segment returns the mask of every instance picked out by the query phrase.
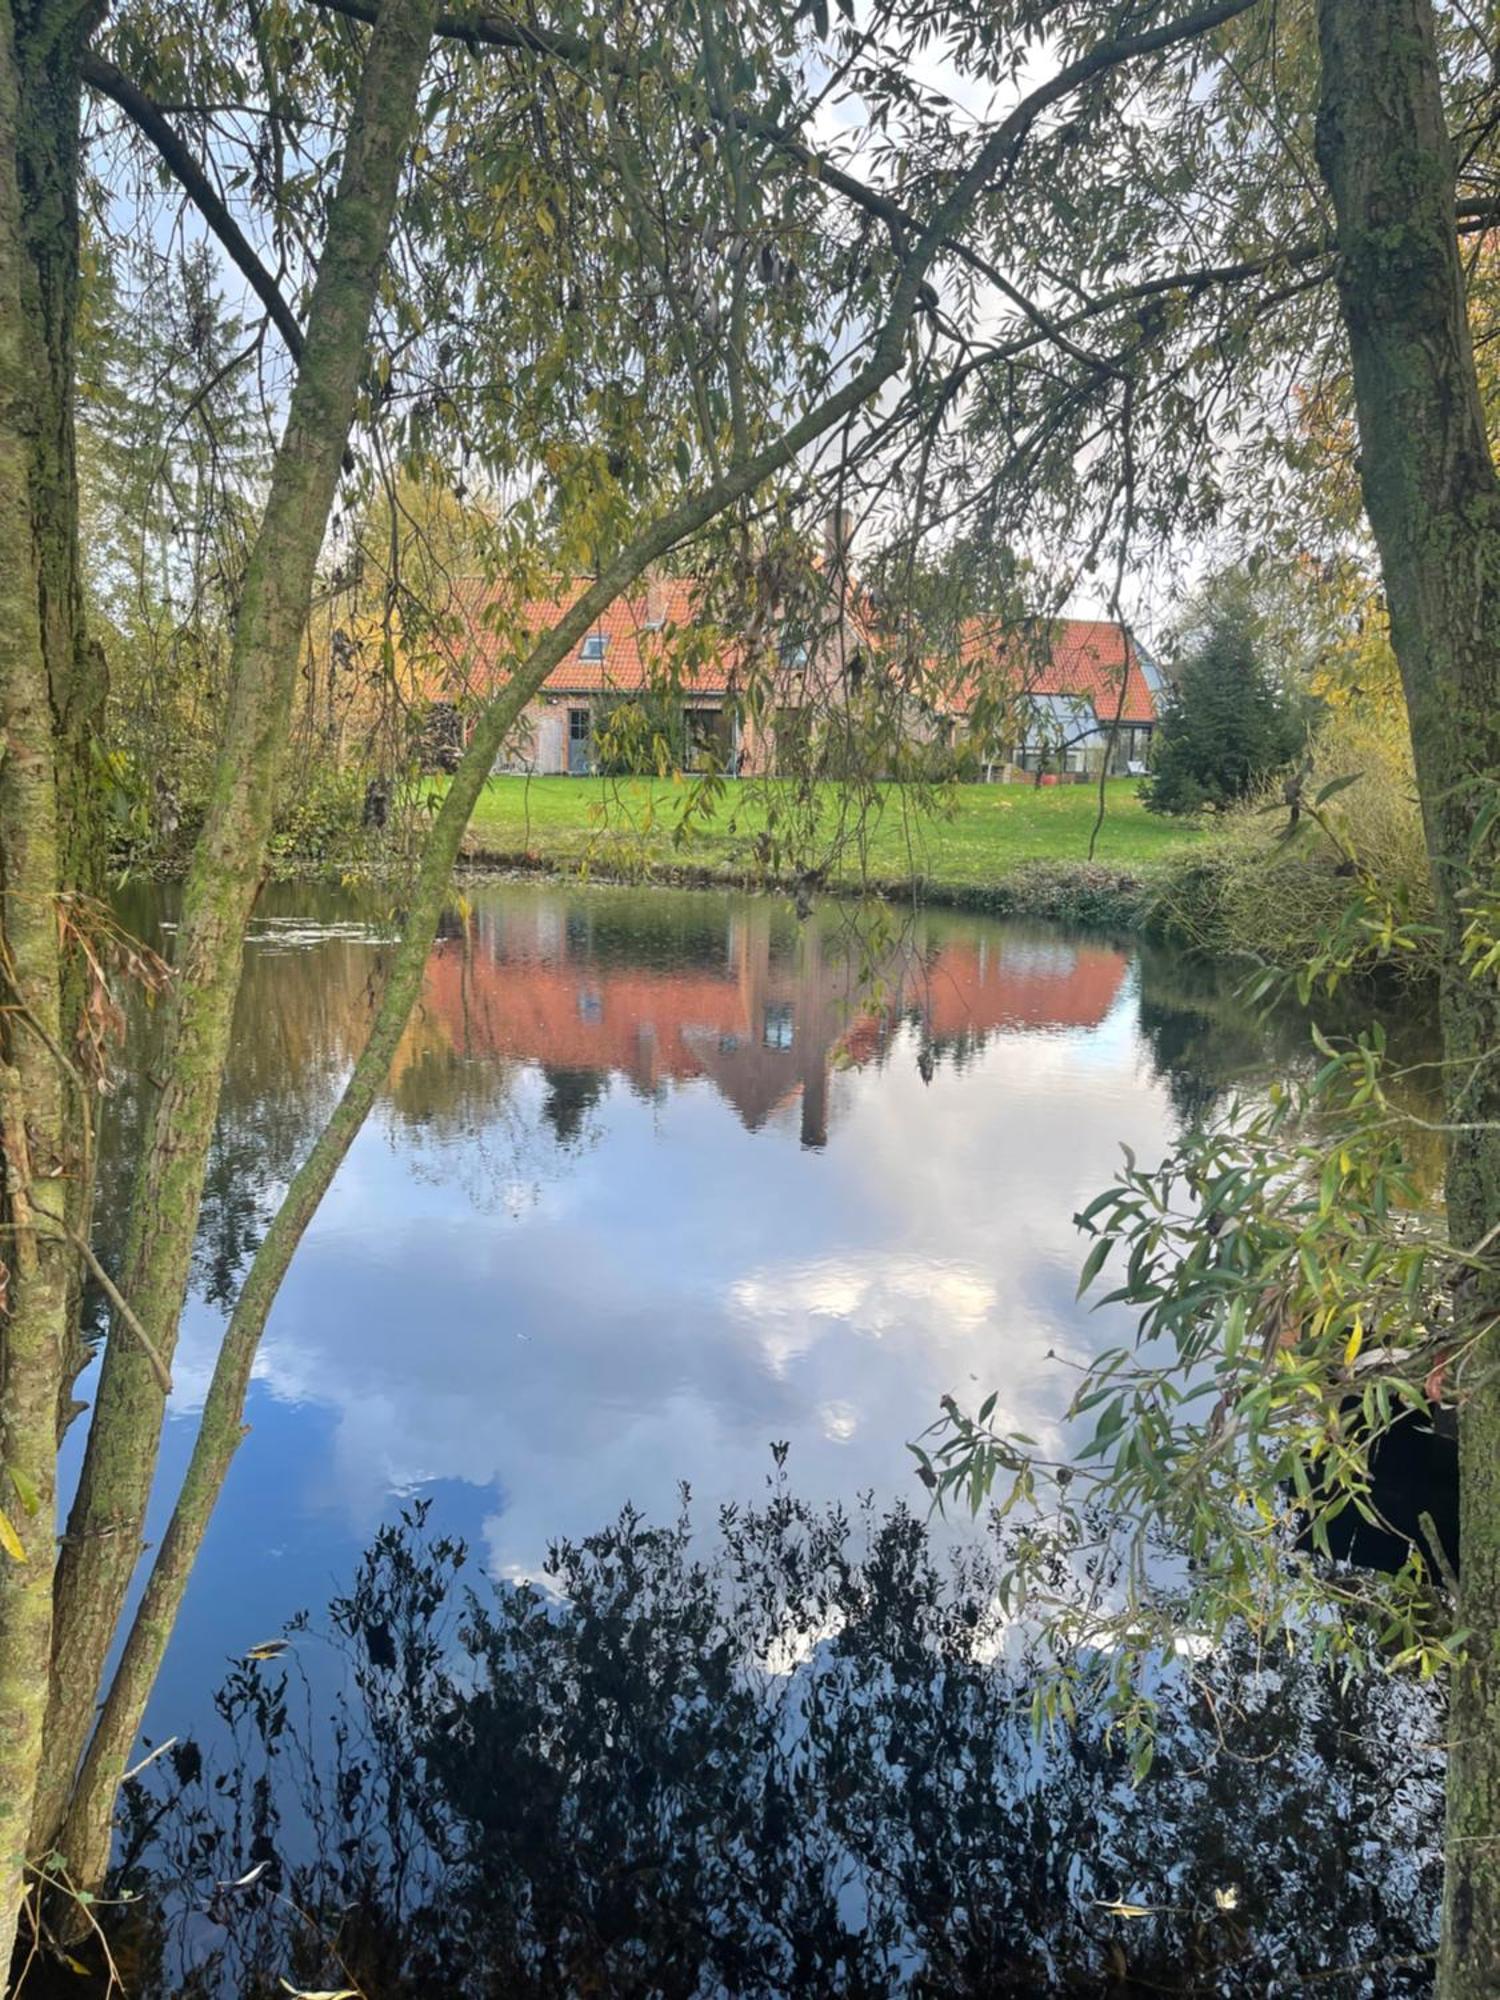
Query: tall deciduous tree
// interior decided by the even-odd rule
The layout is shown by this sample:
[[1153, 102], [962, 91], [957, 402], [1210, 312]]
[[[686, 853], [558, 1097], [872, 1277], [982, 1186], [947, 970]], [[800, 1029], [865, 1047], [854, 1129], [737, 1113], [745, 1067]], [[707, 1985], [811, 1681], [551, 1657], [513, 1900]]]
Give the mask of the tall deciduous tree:
[[[1475, 1253], [1500, 1231], [1500, 1087], [1492, 1061], [1500, 1040], [1500, 990], [1493, 977], [1473, 978], [1464, 947], [1475, 900], [1495, 877], [1495, 802], [1500, 781], [1500, 487], [1486, 430], [1455, 227], [1456, 157], [1441, 86], [1435, 16], [1429, 0], [1320, 0], [1322, 79], [1317, 150], [1337, 211], [1338, 291], [1353, 364], [1365, 506], [1377, 542], [1407, 706], [1444, 947], [1442, 1018], [1445, 1055], [1451, 1065], [1453, 1134], [1447, 1184], [1449, 1227], [1458, 1248]], [[1500, 1983], [1500, 1376], [1492, 1333], [1477, 1353], [1459, 1393], [1462, 1576], [1460, 1616], [1470, 1638], [1453, 1690], [1441, 1991], [1450, 1996], [1493, 1992]], [[1484, 1270], [1469, 1310], [1488, 1322], [1500, 1315], [1500, 1286]]]
[[[0, 1957], [6, 1957], [31, 1867], [89, 1887], [104, 1870], [116, 1791], [204, 1529], [235, 1448], [256, 1345], [289, 1259], [380, 1086], [417, 991], [464, 827], [501, 741], [548, 672], [640, 571], [795, 467], [840, 425], [852, 452], [858, 417], [898, 375], [919, 408], [936, 358], [959, 353], [930, 274], [986, 259], [965, 242], [1058, 106], [1090, 103], [1124, 69], [1151, 72], [1254, 0], [1222, 0], [1183, 16], [1155, 6], [1070, 36], [1057, 65], [976, 136], [963, 161], [922, 173], [900, 203], [844, 173], [825, 174], [799, 132], [820, 87], [779, 8], [580, 9], [555, 29], [498, 18], [439, 19], [433, 0], [338, 0], [242, 21], [236, 8], [124, 12], [105, 42], [96, 10], [62, 0], [0, 6], [0, 448], [8, 619], [0, 651], [0, 911], [3, 921], [0, 1111], [10, 1309], [0, 1329], [0, 1447], [20, 1544], [0, 1560]], [[514, 545], [516, 597], [527, 579], [527, 524], [551, 510], [553, 555], [595, 551], [596, 579], [550, 633], [513, 641], [510, 679], [481, 709], [410, 886], [409, 915], [344, 1095], [295, 1176], [244, 1283], [222, 1345], [187, 1476], [113, 1672], [105, 1673], [138, 1561], [250, 913], [261, 878], [314, 572], [354, 439], [390, 436], [418, 463], [468, 451], [472, 425], [498, 470], [530, 482]], [[281, 431], [236, 603], [218, 756], [205, 824], [193, 852], [120, 1271], [106, 1272], [91, 1242], [92, 1125], [109, 959], [129, 952], [91, 899], [101, 878], [95, 767], [106, 674], [82, 618], [73, 424], [81, 95], [85, 84], [129, 119], [266, 312], [288, 358]], [[113, 1314], [77, 1492], [56, 1561], [56, 1450], [81, 1358], [77, 1311], [84, 1268], [108, 1291]], [[925, 31], [899, 15], [861, 87], [889, 86]], [[141, 78], [170, 89], [178, 111], [166, 113]], [[1015, 51], [1037, 25], [1021, 8]]]

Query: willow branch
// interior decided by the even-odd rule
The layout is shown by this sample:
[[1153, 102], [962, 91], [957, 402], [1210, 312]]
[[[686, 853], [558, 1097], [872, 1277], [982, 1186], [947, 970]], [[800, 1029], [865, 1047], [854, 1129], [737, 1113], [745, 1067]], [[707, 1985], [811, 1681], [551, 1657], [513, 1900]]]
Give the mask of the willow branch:
[[265, 307], [293, 360], [300, 363], [303, 350], [302, 329], [275, 281], [240, 228], [195, 153], [146, 93], [111, 63], [91, 51], [83, 57], [83, 77], [88, 86], [115, 103], [150, 142]]
[[82, 1258], [114, 1310], [144, 1353], [163, 1396], [171, 1396], [173, 1385], [170, 1373], [144, 1327], [99, 1260], [86, 1238], [64, 1224], [63, 1234]]

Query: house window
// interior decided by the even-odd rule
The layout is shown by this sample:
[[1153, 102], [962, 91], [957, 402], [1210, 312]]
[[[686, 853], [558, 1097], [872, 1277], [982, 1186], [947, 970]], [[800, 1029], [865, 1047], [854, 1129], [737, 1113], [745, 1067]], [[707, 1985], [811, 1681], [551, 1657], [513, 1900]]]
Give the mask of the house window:
[[763, 1040], [766, 1047], [778, 1050], [789, 1050], [793, 1047], [795, 1030], [793, 1005], [790, 1001], [770, 1002], [764, 1007], [763, 1024]]
[[580, 647], [580, 658], [585, 661], [597, 663], [604, 661], [607, 644], [607, 636], [601, 632], [593, 632], [586, 635]]

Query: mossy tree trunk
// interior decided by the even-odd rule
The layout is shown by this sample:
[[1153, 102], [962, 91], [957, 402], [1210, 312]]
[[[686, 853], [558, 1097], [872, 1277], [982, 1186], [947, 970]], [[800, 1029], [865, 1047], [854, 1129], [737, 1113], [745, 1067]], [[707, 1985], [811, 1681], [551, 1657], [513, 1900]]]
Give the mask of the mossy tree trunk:
[[[1352, 353], [1365, 505], [1379, 548], [1394, 645], [1403, 680], [1445, 953], [1441, 1015], [1455, 1135], [1446, 1182], [1451, 1237], [1471, 1249], [1500, 1226], [1500, 993], [1494, 980], [1472, 981], [1461, 959], [1466, 907], [1475, 881], [1493, 879], [1498, 845], [1486, 828], [1500, 785], [1500, 495], [1474, 366], [1455, 220], [1455, 161], [1445, 122], [1431, 0], [1319, 0], [1322, 84], [1317, 147], [1336, 210], [1340, 301]], [[1500, 1384], [1494, 1335], [1487, 1337], [1459, 1389], [1462, 1626], [1469, 1631], [1469, 1660], [1453, 1686], [1440, 1990], [1447, 2000], [1500, 1993]], [[1476, 1297], [1474, 1312], [1494, 1316], [1500, 1296]]]
[[[230, 655], [230, 692], [208, 812], [188, 873], [154, 1097], [133, 1191], [121, 1289], [158, 1352], [169, 1363], [175, 1346], [241, 971], [245, 928], [262, 879], [312, 584], [357, 405], [378, 278], [384, 260], [436, 13], [435, 0], [384, 0], [371, 37], [309, 308], [304, 345], [266, 505], [243, 584]], [[38, 1852], [54, 1847], [95, 1709], [103, 1670], [138, 1556], [164, 1413], [163, 1391], [144, 1352], [117, 1324], [108, 1340], [79, 1484], [58, 1563], [51, 1691], [31, 1842]]]
[[0, 925], [3, 929], [5, 1005], [0, 1033], [0, 1135], [7, 1298], [0, 1338], [0, 1505], [18, 1533], [24, 1560], [0, 1554], [0, 1968], [8, 1967], [22, 1891], [29, 1808], [39, 1761], [50, 1645], [59, 1355], [69, 1333], [66, 1243], [61, 1239], [66, 1081], [56, 1056], [61, 1030], [61, 970], [56, 905], [58, 832], [51, 721], [31, 499], [35, 418], [29, 387], [38, 359], [26, 305], [26, 252], [17, 164], [21, 93], [15, 26], [8, 0], [0, 0], [0, 872]]
[[77, 197], [82, 50], [96, 10], [75, 0], [0, 0], [0, 997], [0, 1263], [6, 1279], [0, 1321], [0, 1506], [19, 1537], [26, 1560], [0, 1555], [0, 1979], [10, 1961], [41, 1750], [53, 1620], [57, 1445], [82, 1352], [79, 1331], [81, 1271], [75, 1240], [87, 1232], [90, 1185], [88, 1087], [71, 1058], [83, 992], [81, 959], [68, 946], [64, 918], [87, 925], [84, 897], [97, 887], [101, 860], [93, 759], [106, 689], [102, 655], [87, 642], [82, 610], [74, 437], [74, 341], [79, 265]]

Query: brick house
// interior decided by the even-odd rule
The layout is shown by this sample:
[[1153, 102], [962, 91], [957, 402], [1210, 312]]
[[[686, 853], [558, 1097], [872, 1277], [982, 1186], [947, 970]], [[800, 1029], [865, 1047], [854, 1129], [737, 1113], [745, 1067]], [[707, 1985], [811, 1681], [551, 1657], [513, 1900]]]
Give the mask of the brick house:
[[[849, 618], [832, 612], [806, 644], [784, 631], [775, 638], [773, 656], [757, 663], [761, 717], [758, 723], [742, 711], [749, 664], [743, 641], [716, 631], [699, 615], [700, 590], [692, 579], [656, 576], [618, 598], [550, 674], [497, 761], [498, 770], [539, 775], [586, 775], [598, 769], [606, 725], [621, 703], [636, 701], [672, 713], [675, 755], [688, 765], [711, 761], [726, 772], [773, 772], [806, 737], [814, 711], [823, 713], [859, 680], [864, 654]], [[488, 697], [500, 682], [518, 645], [551, 629], [590, 584], [580, 577], [556, 595], [527, 601], [518, 620], [506, 618], [503, 588], [467, 581], [457, 585], [463, 684], [471, 696]]]
[[[809, 633], [783, 625], [756, 664], [758, 717], [747, 715], [743, 698], [751, 668], [744, 640], [715, 630], [700, 617], [701, 590], [692, 579], [654, 576], [616, 600], [550, 674], [497, 760], [497, 770], [538, 775], [588, 775], [599, 768], [610, 720], [623, 702], [645, 703], [674, 735], [673, 754], [682, 764], [757, 775], [788, 768], [841, 706], [857, 703], [866, 672], [881, 656], [881, 643], [850, 591], [846, 608], [821, 613]], [[1129, 633], [1111, 622], [1056, 619], [1019, 638], [972, 619], [965, 625], [957, 671], [934, 673], [921, 701], [902, 696], [908, 729], [921, 740], [961, 744], [982, 729], [989, 740], [978, 745], [987, 776], [1012, 768], [1068, 774], [1096, 773], [1105, 759], [1119, 773], [1144, 763], [1156, 717], [1156, 670]], [[507, 615], [503, 586], [458, 582], [455, 651], [468, 697], [488, 699], [525, 642], [551, 629], [589, 585], [580, 577], [555, 595], [528, 601], [514, 620]], [[438, 702], [461, 733], [461, 711]]]

